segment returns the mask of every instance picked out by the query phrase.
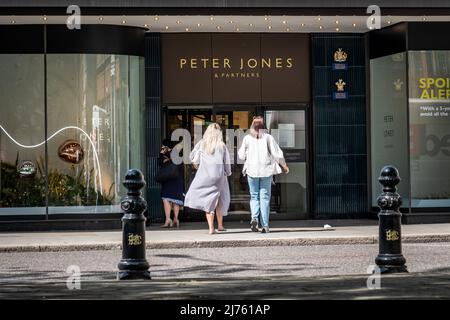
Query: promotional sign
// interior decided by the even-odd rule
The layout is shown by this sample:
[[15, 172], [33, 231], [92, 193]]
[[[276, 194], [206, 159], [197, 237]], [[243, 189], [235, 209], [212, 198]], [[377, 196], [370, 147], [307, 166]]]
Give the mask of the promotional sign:
[[201, 104], [224, 103], [275, 103], [290, 102], [305, 103], [310, 101], [310, 95], [309, 34], [301, 34], [217, 33], [211, 34], [200, 33], [196, 34], [162, 34], [162, 98], [163, 104], [176, 104], [197, 103]]
[[450, 93], [450, 80], [447, 75], [450, 67], [450, 51], [409, 51], [409, 101], [410, 135], [411, 181], [411, 187], [413, 206], [450, 206]]

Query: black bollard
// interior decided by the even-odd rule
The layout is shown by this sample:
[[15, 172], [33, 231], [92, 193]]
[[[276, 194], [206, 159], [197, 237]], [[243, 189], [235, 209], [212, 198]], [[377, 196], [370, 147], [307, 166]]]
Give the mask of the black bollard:
[[146, 200], [141, 197], [140, 189], [144, 187], [145, 183], [142, 172], [136, 169], [132, 169], [127, 172], [123, 184], [127, 190], [127, 196], [121, 202], [121, 208], [125, 213], [122, 219], [123, 236], [122, 247], [122, 258], [118, 265], [119, 271], [117, 276], [118, 280], [137, 279], [151, 279], [149, 268], [149, 264], [146, 259], [145, 236], [145, 223], [146, 219], [143, 214], [147, 206]]
[[383, 186], [381, 195], [377, 198], [377, 202], [381, 210], [378, 215], [379, 219], [379, 253], [375, 260], [379, 268], [381, 273], [385, 273], [408, 272], [405, 264], [406, 260], [402, 254], [401, 241], [401, 215], [399, 208], [402, 203], [401, 197], [397, 192], [396, 186], [400, 181], [398, 170], [392, 166], [385, 166], [381, 171], [379, 181]]

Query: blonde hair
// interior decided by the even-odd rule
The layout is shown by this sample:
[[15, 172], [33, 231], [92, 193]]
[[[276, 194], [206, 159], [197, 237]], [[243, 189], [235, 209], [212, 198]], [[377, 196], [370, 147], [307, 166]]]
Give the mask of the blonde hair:
[[215, 123], [211, 123], [207, 128], [204, 134], [203, 139], [203, 148], [207, 153], [211, 155], [214, 154], [216, 147], [223, 148], [224, 146], [222, 132], [220, 127], [219, 124]]
[[257, 138], [261, 138], [264, 133], [265, 133], [264, 126], [264, 121], [263, 117], [259, 116], [255, 116], [253, 119], [250, 129], [250, 133], [253, 137]]

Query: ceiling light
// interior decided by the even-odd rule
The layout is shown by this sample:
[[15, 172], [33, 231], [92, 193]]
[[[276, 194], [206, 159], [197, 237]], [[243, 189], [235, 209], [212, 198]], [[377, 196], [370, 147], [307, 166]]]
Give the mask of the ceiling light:
[[231, 24], [234, 22], [231, 20], [228, 22]]
[[103, 21], [103, 17], [101, 17], [97, 18], [101, 21]]
[[158, 21], [159, 19], [160, 18], [156, 15], [154, 18], [155, 21]]
[[286, 28], [286, 31], [289, 32], [291, 30], [288, 28]]
[[253, 23], [250, 23], [249, 26], [252, 27], [253, 27]]
[[179, 24], [182, 22], [179, 20], [177, 20], [176, 23]]
[[213, 21], [214, 19], [213, 15], [212, 17], [211, 15], [210, 20]]
[[265, 16], [264, 20], [267, 21], [270, 19], [268, 16]]
[[426, 21], [426, 17], [422, 17], [424, 18], [421, 20]]
[[319, 21], [321, 21], [321, 17], [320, 16], [316, 19]]
[[199, 23], [196, 25], [199, 27], [201, 27], [201, 24]]
[[338, 28], [335, 29], [338, 33], [340, 29]]
[[169, 26], [165, 26], [165, 29], [168, 30], [169, 28]]
[[305, 25], [305, 23], [303, 23], [302, 22], [301, 27], [304, 27]]
[[189, 28], [186, 28], [185, 31], [188, 32], [189, 30]]
[[122, 20], [122, 24], [126, 24], [126, 20]]
[[143, 26], [147, 28], [149, 26], [147, 24], [143, 24], [145, 25]]
[[11, 23], [14, 24], [17, 22], [14, 20], [12, 20]]
[[236, 28], [236, 31], [239, 32], [241, 30], [238, 28]]
[[272, 28], [269, 24], [268, 29], [270, 30]]
[[390, 22], [388, 19], [387, 24], [391, 24], [391, 20]]
[[44, 15], [43, 18], [44, 22], [45, 21], [47, 20], [47, 16]]
[[352, 26], [355, 27], [356, 27], [356, 23], [353, 23]]
[[282, 23], [285, 24], [288, 22], [284, 20], [283, 19]]
[[337, 24], [339, 24], [339, 21], [337, 20], [334, 22]]
[[319, 29], [323, 29], [323, 26], [319, 26]]
[[215, 27], [219, 30], [221, 27], [219, 26]]

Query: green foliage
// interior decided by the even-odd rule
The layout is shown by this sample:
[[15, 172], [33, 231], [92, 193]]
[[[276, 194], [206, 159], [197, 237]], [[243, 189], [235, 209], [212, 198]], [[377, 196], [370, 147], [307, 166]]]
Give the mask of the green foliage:
[[[108, 205], [113, 204], [114, 194], [112, 194], [114, 183], [110, 186], [108, 194], [101, 195], [100, 193], [95, 192], [93, 178], [90, 181], [88, 186], [85, 180], [83, 167], [77, 174], [75, 166], [71, 166], [71, 174], [62, 173], [55, 169], [49, 170], [48, 175], [48, 206], [78, 206], [101, 205]], [[45, 206], [45, 201], [46, 195], [44, 162], [42, 158], [38, 159], [37, 164], [37, 173], [32, 177], [21, 177], [17, 171], [18, 161], [18, 155], [15, 164], [7, 163], [1, 163], [1, 170], [0, 207], [26, 207]], [[90, 177], [94, 177], [92, 168], [89, 174]]]

